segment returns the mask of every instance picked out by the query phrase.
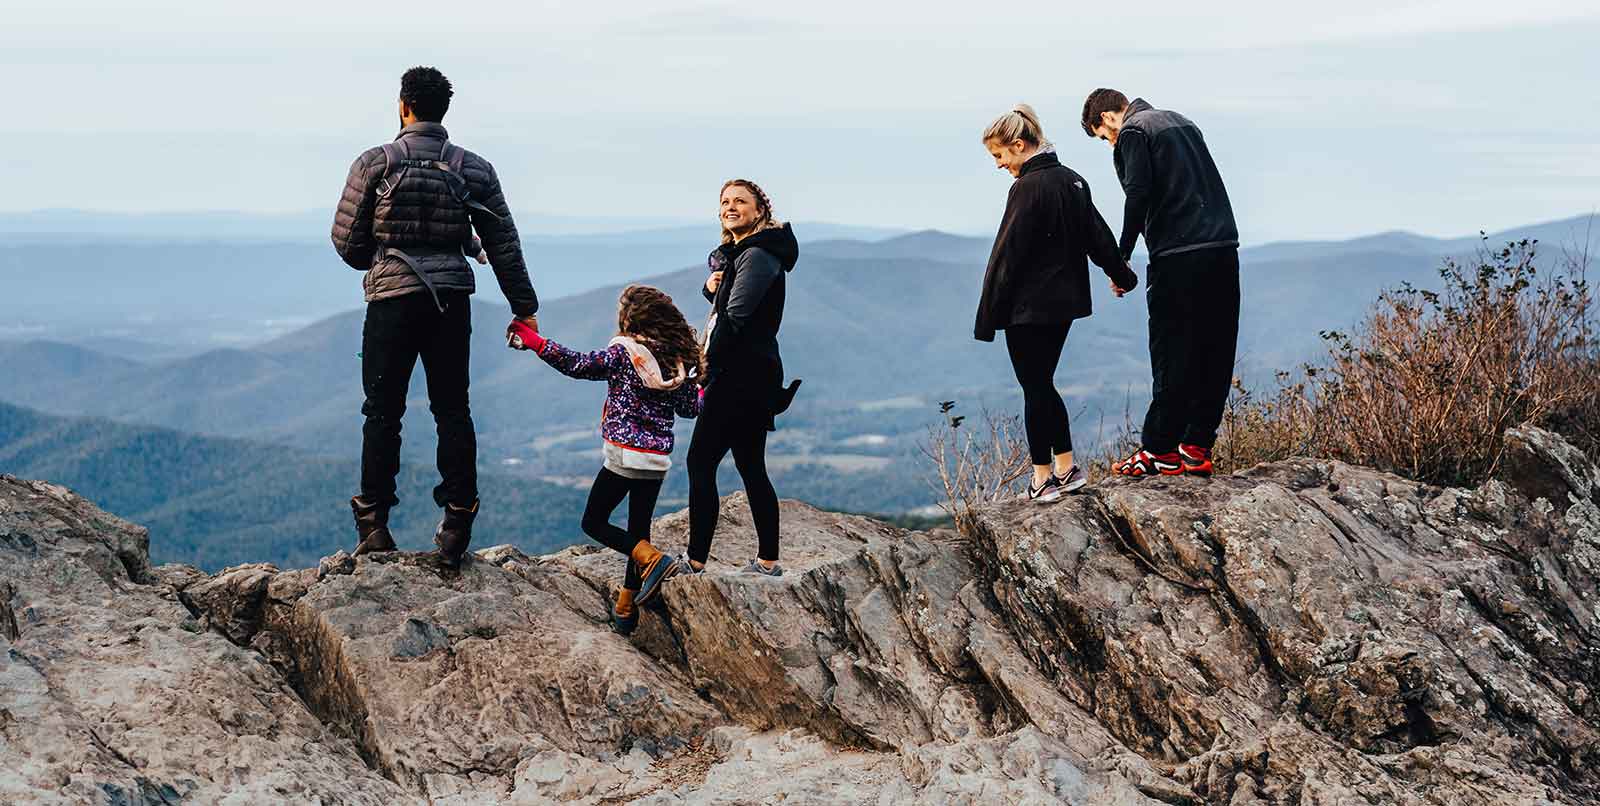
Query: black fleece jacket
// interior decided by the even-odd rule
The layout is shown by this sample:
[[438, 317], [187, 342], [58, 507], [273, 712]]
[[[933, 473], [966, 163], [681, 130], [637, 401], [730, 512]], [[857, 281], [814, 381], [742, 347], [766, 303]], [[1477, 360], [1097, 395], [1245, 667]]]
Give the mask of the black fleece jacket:
[[1122, 256], [1129, 258], [1142, 231], [1150, 258], [1208, 248], [1238, 247], [1238, 234], [1228, 194], [1198, 126], [1178, 113], [1155, 109], [1143, 99], [1135, 99], [1129, 106], [1114, 148], [1114, 165], [1126, 195], [1123, 227], [1119, 245]]
[[759, 384], [764, 392], [774, 391], [782, 378], [782, 365], [777, 338], [783, 315], [786, 293], [786, 276], [798, 262], [799, 246], [789, 224], [755, 233], [736, 243], [723, 244], [710, 254], [708, 264], [712, 270], [725, 272], [715, 295], [702, 288], [702, 292], [713, 305], [716, 318], [706, 345], [707, 385], [718, 382], [733, 383], [737, 378]]
[[1062, 323], [1089, 316], [1092, 312], [1087, 263], [1092, 259], [1121, 289], [1132, 290], [1139, 280], [1119, 254], [1113, 234], [1093, 204], [1088, 184], [1078, 173], [1062, 165], [1053, 152], [1038, 154], [1025, 162], [1008, 195], [1007, 205], [988, 263], [975, 322], [975, 339], [993, 342], [996, 332], [1012, 325]]

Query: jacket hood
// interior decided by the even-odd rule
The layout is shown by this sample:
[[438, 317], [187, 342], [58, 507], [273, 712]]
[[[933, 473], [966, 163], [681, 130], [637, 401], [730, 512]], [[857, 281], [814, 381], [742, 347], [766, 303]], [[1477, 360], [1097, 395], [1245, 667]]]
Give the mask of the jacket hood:
[[610, 341], [609, 345], [621, 345], [628, 353], [634, 369], [641, 381], [647, 388], [666, 391], [677, 389], [687, 380], [687, 373], [682, 364], [677, 365], [675, 376], [669, 379], [663, 377], [658, 361], [650, 350], [632, 337], [624, 336], [617, 336]]
[[730, 261], [749, 248], [761, 248], [777, 259], [785, 272], [792, 271], [798, 260], [799, 252], [798, 242], [789, 223], [785, 223], [779, 227], [765, 229], [751, 235], [736, 243], [722, 244], [713, 254], [712, 261], [715, 265], [717, 252]]

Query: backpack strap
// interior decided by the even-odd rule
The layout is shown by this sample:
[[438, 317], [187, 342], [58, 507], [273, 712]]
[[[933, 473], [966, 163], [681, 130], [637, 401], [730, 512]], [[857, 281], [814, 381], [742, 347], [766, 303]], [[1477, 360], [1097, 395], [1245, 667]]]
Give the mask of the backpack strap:
[[398, 182], [398, 178], [394, 176], [397, 166], [401, 166], [408, 153], [399, 140], [385, 143], [381, 146], [385, 159], [385, 167], [377, 188], [378, 198], [385, 198], [393, 191]]
[[470, 197], [470, 191], [463, 170], [466, 150], [451, 144], [446, 140], [441, 147], [440, 158], [441, 166], [452, 179], [447, 183], [453, 194], [463, 205], [482, 212], [500, 221], [501, 216]]

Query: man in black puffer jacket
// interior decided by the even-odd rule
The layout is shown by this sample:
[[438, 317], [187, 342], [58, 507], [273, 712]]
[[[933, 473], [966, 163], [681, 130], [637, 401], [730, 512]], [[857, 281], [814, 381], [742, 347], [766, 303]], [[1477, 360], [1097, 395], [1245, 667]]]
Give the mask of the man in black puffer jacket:
[[1085, 133], [1111, 143], [1116, 171], [1127, 196], [1119, 250], [1129, 258], [1142, 232], [1150, 258], [1146, 283], [1149, 312], [1149, 341], [1153, 376], [1152, 401], [1141, 432], [1141, 449], [1113, 469], [1128, 476], [1195, 474], [1211, 475], [1211, 454], [1231, 386], [1240, 311], [1238, 233], [1227, 191], [1197, 125], [1178, 113], [1155, 109], [1141, 98], [1130, 102], [1120, 91], [1099, 88], [1085, 101], [1082, 123]]
[[359, 541], [356, 554], [396, 549], [387, 525], [389, 510], [397, 503], [395, 478], [399, 468], [401, 422], [412, 372], [420, 356], [438, 434], [437, 462], [442, 479], [433, 499], [445, 512], [434, 539], [446, 561], [457, 564], [467, 549], [478, 504], [475, 433], [468, 402], [471, 296], [476, 286], [467, 254], [490, 264], [515, 316], [537, 329], [537, 299], [528, 274], [517, 232], [492, 165], [481, 157], [451, 144], [441, 122], [453, 93], [449, 81], [434, 67], [415, 67], [403, 74], [399, 102], [402, 130], [391, 144], [368, 149], [352, 164], [331, 230], [334, 246], [346, 264], [365, 273], [364, 296], [368, 306], [363, 332], [362, 369], [365, 400], [360, 494], [351, 500]]

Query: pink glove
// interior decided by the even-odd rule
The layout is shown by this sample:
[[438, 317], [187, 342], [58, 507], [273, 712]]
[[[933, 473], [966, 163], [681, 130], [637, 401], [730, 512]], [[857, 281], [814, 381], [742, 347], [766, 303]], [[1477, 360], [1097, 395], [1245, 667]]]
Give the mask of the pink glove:
[[519, 320], [514, 320], [509, 327], [509, 346], [515, 349], [528, 349], [538, 353], [542, 353], [547, 340], [530, 326]]

